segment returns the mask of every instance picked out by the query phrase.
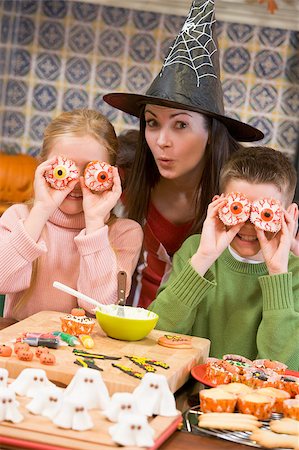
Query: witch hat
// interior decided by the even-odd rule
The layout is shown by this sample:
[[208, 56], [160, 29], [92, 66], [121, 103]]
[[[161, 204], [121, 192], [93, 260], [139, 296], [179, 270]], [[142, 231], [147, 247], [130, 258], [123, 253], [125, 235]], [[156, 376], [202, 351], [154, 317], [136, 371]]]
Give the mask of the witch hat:
[[113, 107], [140, 118], [145, 103], [198, 112], [217, 119], [223, 123], [234, 138], [239, 141], [254, 141], [262, 139], [264, 135], [261, 131], [247, 124], [228, 117], [224, 116], [223, 94], [220, 79], [219, 56], [217, 42], [214, 29], [215, 25], [214, 0], [194, 0], [186, 20], [179, 34], [171, 47], [160, 72], [150, 86], [145, 95], [129, 93], [110, 93], [103, 96], [104, 100]]

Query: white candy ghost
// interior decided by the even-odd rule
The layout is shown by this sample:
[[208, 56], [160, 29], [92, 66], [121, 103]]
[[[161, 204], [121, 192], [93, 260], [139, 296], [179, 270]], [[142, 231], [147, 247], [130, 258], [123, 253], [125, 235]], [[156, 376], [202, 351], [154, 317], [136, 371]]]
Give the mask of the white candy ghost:
[[113, 422], [118, 422], [123, 414], [131, 413], [138, 414], [139, 412], [135, 398], [133, 394], [131, 393], [119, 392], [121, 393], [115, 393], [111, 398], [110, 403], [108, 407], [103, 413], [105, 417], [109, 420]]
[[84, 406], [88, 409], [97, 409], [104, 410], [108, 408], [110, 400], [108, 390], [105, 384], [99, 371], [93, 369], [87, 368], [79, 368], [68, 386], [65, 390], [64, 395], [65, 398], [78, 398], [82, 401]]
[[61, 405], [63, 396], [63, 389], [59, 388], [55, 386], [50, 386], [38, 391], [30, 402], [25, 406], [32, 414], [41, 415], [50, 419], [52, 419], [57, 413]]
[[46, 373], [43, 369], [25, 368], [19, 375], [10, 385], [10, 386], [14, 391], [17, 394], [21, 396], [26, 396], [31, 398], [35, 396], [38, 391], [43, 388], [50, 386], [56, 386], [48, 380]]
[[152, 447], [154, 444], [153, 435], [154, 437], [154, 431], [148, 423], [146, 416], [134, 414], [126, 414], [121, 417], [121, 421], [113, 426], [109, 427], [109, 433], [113, 441], [119, 445], [128, 446], [148, 447]]
[[64, 398], [62, 402], [58, 412], [53, 419], [53, 423], [59, 427], [67, 429], [72, 429], [78, 431], [82, 431], [90, 429], [93, 427], [93, 423], [89, 414], [84, 404], [84, 398]]
[[152, 373], [146, 373], [133, 393], [137, 403], [138, 409], [148, 416], [156, 415], [167, 416], [176, 416], [177, 414], [176, 406], [174, 396], [170, 390], [165, 376]]
[[7, 387], [8, 373], [7, 369], [3, 368], [0, 368], [0, 387]]
[[22, 421], [24, 417], [18, 410], [19, 404], [15, 397], [15, 392], [9, 387], [0, 387], [0, 421], [9, 421], [14, 423], [18, 423]]

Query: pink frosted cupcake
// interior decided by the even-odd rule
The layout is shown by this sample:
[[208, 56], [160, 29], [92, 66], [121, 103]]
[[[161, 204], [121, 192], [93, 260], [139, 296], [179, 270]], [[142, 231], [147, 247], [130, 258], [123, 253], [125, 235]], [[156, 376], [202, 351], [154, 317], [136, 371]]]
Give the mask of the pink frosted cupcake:
[[246, 197], [242, 194], [233, 192], [226, 196], [227, 203], [223, 207], [218, 210], [219, 217], [224, 224], [228, 226], [232, 226], [247, 221], [250, 215], [250, 203]]
[[111, 189], [113, 185], [113, 177], [112, 166], [104, 162], [95, 161], [91, 161], [86, 167], [84, 172], [84, 176], [85, 184], [90, 190], [100, 192]]
[[44, 176], [46, 180], [50, 185], [53, 188], [60, 190], [65, 189], [69, 182], [79, 177], [79, 172], [77, 168], [75, 163], [71, 160], [70, 160], [63, 156], [58, 156], [56, 162], [53, 164], [51, 169], [45, 172]]
[[274, 233], [279, 231], [281, 228], [281, 218], [282, 216], [281, 205], [279, 201], [274, 199], [268, 198], [263, 199], [254, 201], [251, 206], [251, 210], [250, 219], [253, 224], [258, 228], [262, 230]]

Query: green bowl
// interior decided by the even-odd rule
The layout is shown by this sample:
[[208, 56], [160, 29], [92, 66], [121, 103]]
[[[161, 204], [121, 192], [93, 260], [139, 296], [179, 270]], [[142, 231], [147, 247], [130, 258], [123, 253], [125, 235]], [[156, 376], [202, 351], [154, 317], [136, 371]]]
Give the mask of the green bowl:
[[150, 332], [155, 327], [159, 317], [156, 313], [149, 311], [145, 309], [126, 306], [124, 307], [124, 317], [118, 316], [117, 311], [119, 307], [116, 305], [103, 305], [95, 311], [97, 320], [102, 329], [109, 337], [121, 340], [132, 341], [137, 341], [142, 339], [147, 336]]

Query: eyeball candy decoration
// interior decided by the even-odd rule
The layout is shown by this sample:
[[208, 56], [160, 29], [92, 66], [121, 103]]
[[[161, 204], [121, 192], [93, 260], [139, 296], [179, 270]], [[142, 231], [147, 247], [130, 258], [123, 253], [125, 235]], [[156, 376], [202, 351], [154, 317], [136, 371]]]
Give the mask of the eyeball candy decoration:
[[251, 208], [250, 220], [257, 228], [262, 230], [267, 231], [274, 233], [279, 231], [281, 228], [281, 220], [282, 214], [281, 205], [279, 201], [274, 199], [268, 198], [257, 200], [252, 203]]
[[112, 166], [104, 162], [96, 161], [92, 161], [88, 163], [85, 169], [84, 174], [85, 185], [92, 191], [102, 192], [110, 189], [113, 185], [113, 177]]
[[249, 219], [250, 215], [250, 209], [251, 205], [248, 199], [242, 194], [233, 192], [226, 196], [227, 203], [223, 207], [219, 209], [219, 217], [224, 224], [228, 226], [232, 226], [240, 223], [245, 222]]
[[58, 156], [56, 162], [52, 166], [50, 170], [46, 171], [44, 175], [46, 180], [50, 185], [53, 188], [60, 190], [65, 189], [69, 182], [79, 177], [79, 173], [78, 169], [73, 161], [66, 158], [62, 156]]

